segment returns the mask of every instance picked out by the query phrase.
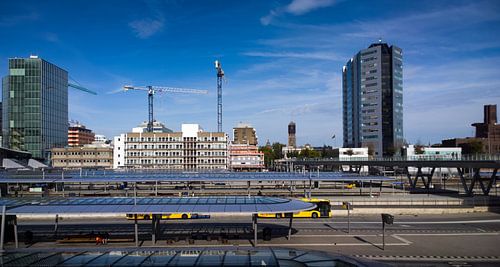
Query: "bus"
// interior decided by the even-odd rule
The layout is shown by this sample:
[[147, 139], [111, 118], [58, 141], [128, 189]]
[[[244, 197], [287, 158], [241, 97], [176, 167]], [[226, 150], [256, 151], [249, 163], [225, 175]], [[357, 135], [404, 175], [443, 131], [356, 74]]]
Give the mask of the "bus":
[[[192, 214], [188, 213], [173, 213], [171, 214], [161, 214], [160, 219], [164, 220], [173, 219], [190, 219], [194, 217]], [[153, 218], [153, 214], [137, 214], [137, 219], [140, 220], [150, 220]], [[127, 214], [126, 216], [128, 220], [134, 220], [134, 214]]]
[[[293, 213], [293, 218], [331, 218], [332, 216], [331, 205], [329, 200], [325, 199], [303, 198], [299, 200], [306, 202], [316, 204], [315, 208], [311, 210], [302, 211], [297, 213]], [[260, 218], [284, 218], [286, 214], [282, 213], [259, 213], [258, 216]]]

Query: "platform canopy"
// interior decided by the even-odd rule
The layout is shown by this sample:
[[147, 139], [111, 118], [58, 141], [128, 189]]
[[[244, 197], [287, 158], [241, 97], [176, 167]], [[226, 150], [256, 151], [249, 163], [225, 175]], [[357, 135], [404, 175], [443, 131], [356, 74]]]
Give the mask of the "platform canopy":
[[267, 213], [292, 213], [315, 208], [315, 204], [293, 199], [276, 198], [272, 197], [253, 196], [249, 197], [243, 196], [230, 196], [226, 197], [185, 197], [181, 198], [175, 197], [170, 198], [160, 197], [130, 198], [132, 197], [103, 197], [81, 198], [45, 198], [18, 200], [14, 198], [10, 199], [8, 198], [0, 199], [0, 206], [7, 206], [6, 215], [33, 214], [99, 214], [103, 213], [110, 214], [160, 214], [183, 213], [219, 214], [226, 213], [248, 214]]
[[340, 182], [363, 181], [392, 181], [394, 178], [383, 176], [369, 176], [350, 173], [330, 172], [310, 172], [306, 173], [292, 172], [269, 172], [253, 173], [231, 172], [165, 172], [133, 171], [127, 172], [121, 171], [87, 171], [83, 170], [82, 172], [67, 172], [55, 174], [30, 173], [24, 174], [4, 173], [0, 173], [0, 183], [96, 183], [137, 182], [228, 182], [269, 181], [321, 181]]

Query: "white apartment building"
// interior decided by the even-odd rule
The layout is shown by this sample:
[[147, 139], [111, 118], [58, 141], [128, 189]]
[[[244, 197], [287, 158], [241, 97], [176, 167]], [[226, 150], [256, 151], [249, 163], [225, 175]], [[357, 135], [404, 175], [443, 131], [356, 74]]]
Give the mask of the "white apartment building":
[[229, 148], [230, 164], [230, 169], [235, 171], [252, 172], [261, 172], [264, 168], [264, 153], [258, 151], [258, 147], [256, 145], [236, 144], [231, 144]]
[[226, 134], [221, 132], [204, 132], [202, 128], [197, 124], [182, 124], [182, 132], [134, 132], [123, 134], [114, 138], [114, 168], [153, 169], [192, 170], [204, 170], [227, 169], [228, 161], [228, 138]]

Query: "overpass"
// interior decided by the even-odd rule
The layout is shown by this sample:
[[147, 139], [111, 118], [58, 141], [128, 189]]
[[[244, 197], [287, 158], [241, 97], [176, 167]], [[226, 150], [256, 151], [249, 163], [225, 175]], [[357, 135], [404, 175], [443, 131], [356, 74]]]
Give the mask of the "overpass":
[[[474, 186], [478, 183], [484, 195], [488, 195], [493, 185], [495, 185], [500, 167], [500, 155], [474, 155], [469, 157], [451, 158], [413, 157], [369, 158], [359, 158], [346, 160], [342, 160], [330, 158], [322, 158], [284, 159], [275, 161], [275, 170], [280, 171], [292, 171], [298, 166], [304, 167], [310, 169], [321, 167], [325, 169], [341, 166], [349, 166], [349, 169], [359, 173], [363, 166], [374, 167], [393, 167], [404, 168], [411, 188], [415, 190], [418, 180], [421, 180], [426, 189], [430, 189], [436, 168], [456, 168], [463, 188], [467, 195], [472, 196], [474, 193]], [[408, 169], [411, 167], [418, 169], [415, 175], [411, 175]], [[467, 177], [466, 172], [472, 170], [472, 177]]]

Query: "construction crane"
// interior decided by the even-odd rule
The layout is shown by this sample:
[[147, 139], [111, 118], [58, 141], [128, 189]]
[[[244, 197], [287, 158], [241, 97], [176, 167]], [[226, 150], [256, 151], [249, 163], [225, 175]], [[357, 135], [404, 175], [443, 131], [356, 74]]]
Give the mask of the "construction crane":
[[74, 84], [70, 83], [68, 83], [68, 87], [71, 87], [88, 93], [95, 95], [97, 95], [97, 93], [84, 87]]
[[147, 132], [153, 132], [153, 123], [154, 119], [153, 106], [153, 98], [154, 94], [159, 93], [173, 93], [196, 94], [206, 94], [209, 92], [206, 90], [191, 89], [181, 88], [170, 87], [152, 86], [133, 86], [127, 85], [122, 88], [126, 91], [130, 90], [134, 90], [147, 91], [148, 93], [148, 117]]
[[222, 132], [222, 85], [224, 76], [224, 72], [221, 66], [221, 64], [217, 59], [215, 62], [215, 67], [217, 71], [217, 120], [218, 132]]

